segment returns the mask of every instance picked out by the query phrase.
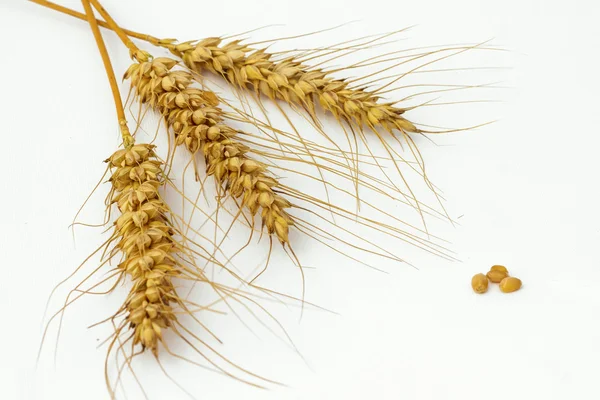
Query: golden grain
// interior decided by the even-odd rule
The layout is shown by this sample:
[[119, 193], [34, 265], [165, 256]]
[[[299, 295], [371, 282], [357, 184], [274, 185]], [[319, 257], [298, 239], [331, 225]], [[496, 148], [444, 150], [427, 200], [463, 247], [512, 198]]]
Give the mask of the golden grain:
[[491, 282], [495, 283], [499, 283], [505, 278], [509, 275], [508, 274], [502, 271], [495, 270], [491, 270], [487, 273], [487, 277]]
[[490, 269], [490, 271], [499, 271], [507, 274], [508, 276], [508, 271], [506, 267], [502, 265], [493, 265]]
[[522, 283], [520, 279], [513, 277], [506, 277], [501, 281], [499, 286], [501, 291], [505, 293], [509, 293], [514, 292], [520, 289], [522, 285]]
[[475, 275], [472, 278], [471, 285], [474, 291], [479, 294], [485, 293], [488, 289], [488, 280], [487, 278], [484, 274], [480, 273]]

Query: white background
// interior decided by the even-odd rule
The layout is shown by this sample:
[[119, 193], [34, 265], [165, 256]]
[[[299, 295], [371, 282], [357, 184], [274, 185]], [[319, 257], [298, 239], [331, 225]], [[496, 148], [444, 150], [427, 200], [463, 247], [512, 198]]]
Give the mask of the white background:
[[[307, 299], [338, 314], [307, 309], [299, 322], [298, 308], [278, 314], [306, 361], [268, 334], [253, 339], [225, 318], [215, 319], [229, 357], [254, 371], [289, 385], [263, 391], [187, 364], [164, 361], [172, 376], [197, 398], [228, 399], [598, 399], [600, 366], [600, 224], [597, 153], [600, 143], [598, 103], [600, 60], [600, 6], [593, 0], [417, 1], [410, 2], [341, 0], [197, 2], [193, 1], [105, 0], [103, 4], [123, 26], [162, 37], [197, 38], [239, 32], [279, 22], [285, 25], [255, 34], [261, 38], [292, 35], [354, 21], [350, 28], [296, 41], [295, 45], [316, 46], [345, 39], [418, 24], [395, 48], [490, 40], [510, 51], [494, 58], [491, 63], [510, 68], [477, 73], [489, 82], [499, 80], [509, 88], [495, 94], [503, 102], [486, 104], [486, 114], [499, 122], [474, 131], [447, 135], [421, 147], [432, 179], [444, 190], [449, 211], [461, 226], [442, 226], [435, 232], [448, 240], [462, 262], [450, 262], [401, 247], [418, 270], [404, 264], [386, 265], [387, 275], [353, 264], [334, 252], [321, 252], [310, 261], [317, 269], [307, 273]], [[95, 348], [101, 335], [85, 326], [107, 316], [120, 299], [91, 298], [68, 311], [55, 367], [52, 359], [55, 331], [35, 369], [45, 303], [52, 288], [102, 242], [99, 230], [78, 229], [75, 243], [68, 224], [104, 171], [103, 161], [118, 145], [113, 106], [105, 76], [87, 25], [24, 1], [0, 1], [0, 35], [2, 39], [0, 164], [3, 174], [0, 188], [2, 269], [0, 343], [0, 384], [3, 399], [107, 399], [103, 373], [105, 347]], [[506, 296], [493, 286], [485, 296], [474, 295], [469, 286], [471, 276], [501, 262], [525, 283], [521, 291]], [[139, 371], [150, 398], [187, 399], [148, 358]], [[119, 76], [129, 64], [127, 54], [113, 33], [104, 35]], [[297, 284], [297, 273], [288, 267], [272, 272], [271, 284], [283, 290]], [[463, 125], [478, 121], [479, 105], [459, 107], [453, 121]], [[102, 214], [101, 201], [87, 213], [98, 222]], [[488, 53], [481, 53], [464, 63], [487, 61]], [[129, 399], [142, 398], [132, 381]], [[81, 10], [80, 2], [61, 0], [61, 4]], [[310, 258], [310, 248], [299, 246], [298, 252]]]

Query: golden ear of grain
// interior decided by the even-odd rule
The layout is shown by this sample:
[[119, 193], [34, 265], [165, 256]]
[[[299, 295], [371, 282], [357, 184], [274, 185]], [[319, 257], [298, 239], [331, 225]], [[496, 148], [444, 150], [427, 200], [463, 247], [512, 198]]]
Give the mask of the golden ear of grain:
[[165, 44], [175, 55], [181, 58], [189, 69], [198, 73], [207, 70], [222, 76], [230, 83], [243, 88], [249, 88], [272, 99], [277, 99], [306, 108], [310, 114], [314, 115], [316, 101], [325, 110], [332, 113], [336, 118], [344, 120], [356, 126], [366, 126], [406, 132], [419, 132], [415, 125], [402, 116], [404, 109], [380, 102], [380, 98], [374, 93], [362, 88], [351, 88], [345, 81], [332, 78], [327, 71], [306, 66], [291, 57], [276, 62], [271, 60], [272, 55], [261, 49], [254, 49], [235, 40], [222, 45], [220, 38], [210, 38], [198, 41], [194, 45], [187, 43], [180, 45]]
[[237, 131], [225, 124], [223, 112], [218, 106], [218, 98], [214, 93], [192, 87], [192, 75], [186, 71], [173, 69], [178, 61], [168, 58], [157, 58], [151, 61], [133, 64], [125, 74], [125, 78], [129, 78], [139, 101], [152, 107], [163, 115], [166, 123], [175, 135], [176, 145], [184, 145], [193, 155], [200, 151], [205, 158], [208, 174], [214, 177], [218, 185], [228, 192], [233, 198], [242, 198], [242, 205], [254, 216], [260, 211], [263, 226], [271, 234], [276, 236], [282, 244], [289, 243], [289, 227], [295, 223], [287, 211], [293, 205], [277, 193], [278, 181], [267, 174], [266, 165], [252, 159], [248, 154], [249, 148], [236, 139]]
[[154, 355], [158, 356], [158, 345], [162, 338], [162, 331], [170, 326], [176, 318], [169, 304], [178, 297], [170, 279], [179, 275], [177, 263], [174, 257], [179, 248], [172, 238], [173, 230], [165, 214], [169, 209], [159, 197], [158, 190], [162, 183], [162, 164], [155, 155], [153, 145], [145, 144], [138, 144], [126, 149], [118, 150], [107, 161], [112, 169], [110, 202], [118, 206], [121, 214], [115, 223], [117, 242], [116, 247], [125, 255], [118, 267], [133, 280], [133, 287], [125, 303], [129, 325], [134, 331], [133, 340], [134, 344], [141, 344], [144, 349], [150, 349]]

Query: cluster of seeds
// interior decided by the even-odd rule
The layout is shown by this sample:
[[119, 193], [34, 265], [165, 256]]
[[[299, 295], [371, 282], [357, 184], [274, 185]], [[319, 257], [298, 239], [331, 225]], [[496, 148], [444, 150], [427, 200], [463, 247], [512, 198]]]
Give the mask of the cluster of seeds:
[[293, 220], [286, 210], [292, 206], [289, 202], [278, 193], [278, 181], [267, 174], [265, 165], [250, 158], [248, 154], [249, 148], [235, 139], [238, 132], [224, 123], [223, 112], [218, 106], [218, 100], [214, 93], [191, 87], [192, 75], [185, 71], [172, 69], [177, 65], [177, 61], [169, 58], [156, 58], [151, 61], [133, 64], [125, 74], [125, 78], [129, 78], [141, 103], [147, 104], [161, 113], [170, 129], [174, 132], [177, 144], [186, 146], [188, 150], [194, 154], [200, 150], [206, 161], [207, 174], [214, 177], [219, 186], [235, 198], [241, 198], [243, 206], [254, 216], [261, 210], [262, 222], [269, 234], [275, 234], [282, 244], [288, 243], [289, 227], [293, 225]]
[[499, 283], [500, 290], [505, 293], [510, 293], [518, 290], [521, 288], [522, 284], [521, 280], [515, 277], [510, 277], [507, 268], [501, 265], [493, 265], [485, 275], [481, 273], [474, 275], [471, 282], [472, 287], [475, 292], [481, 294], [486, 292], [488, 288], [488, 280], [494, 283]]
[[337, 118], [359, 126], [379, 127], [388, 131], [397, 130], [404, 132], [419, 132], [413, 124], [402, 116], [405, 110], [394, 106], [393, 103], [385, 103], [373, 92], [360, 87], [352, 87], [344, 80], [331, 78], [329, 71], [304, 65], [292, 56], [280, 61], [273, 61], [271, 54], [262, 49], [253, 49], [236, 40], [223, 44], [221, 38], [209, 38], [193, 43], [188, 42], [176, 44], [164, 40], [158, 43], [168, 48], [183, 61], [190, 70], [200, 73], [205, 70], [221, 75], [232, 84], [261, 93], [272, 99], [279, 99], [305, 108], [314, 116], [315, 102], [319, 103], [323, 109], [330, 112]]
[[111, 203], [117, 205], [121, 213], [115, 224], [116, 248], [123, 252], [123, 260], [118, 267], [132, 279], [133, 287], [125, 303], [127, 320], [134, 332], [133, 339], [135, 344], [141, 343], [144, 349], [149, 349], [157, 356], [158, 342], [162, 340], [162, 330], [169, 327], [175, 319], [170, 303], [178, 298], [170, 279], [179, 274], [174, 254], [178, 251], [178, 246], [173, 240], [173, 229], [167, 218], [168, 208], [159, 196], [158, 189], [163, 184], [162, 171], [162, 163], [156, 158], [153, 145], [139, 144], [116, 152], [107, 160], [112, 170], [111, 179], [112, 188], [109, 198]]

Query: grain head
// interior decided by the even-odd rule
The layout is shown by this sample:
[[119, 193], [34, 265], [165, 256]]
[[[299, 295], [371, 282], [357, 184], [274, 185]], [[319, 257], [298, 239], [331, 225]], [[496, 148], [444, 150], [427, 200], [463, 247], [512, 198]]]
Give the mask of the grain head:
[[238, 132], [225, 123], [222, 110], [218, 107], [219, 102], [214, 93], [192, 87], [192, 75], [186, 71], [174, 69], [178, 61], [168, 58], [157, 58], [148, 62], [132, 64], [124, 76], [129, 78], [140, 103], [148, 105], [160, 113], [175, 136], [175, 143], [186, 147], [192, 154], [201, 153], [206, 161], [207, 174], [214, 177], [218, 185], [232, 197], [241, 199], [242, 206], [253, 215], [260, 214], [262, 222], [268, 233], [276, 236], [282, 244], [289, 244], [289, 228], [295, 224], [288, 211], [293, 205], [278, 193], [278, 180], [269, 175], [264, 164], [249, 157], [249, 148], [241, 143], [237, 138]]

